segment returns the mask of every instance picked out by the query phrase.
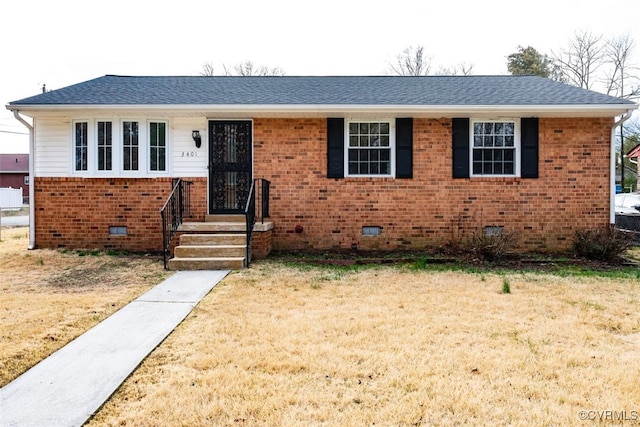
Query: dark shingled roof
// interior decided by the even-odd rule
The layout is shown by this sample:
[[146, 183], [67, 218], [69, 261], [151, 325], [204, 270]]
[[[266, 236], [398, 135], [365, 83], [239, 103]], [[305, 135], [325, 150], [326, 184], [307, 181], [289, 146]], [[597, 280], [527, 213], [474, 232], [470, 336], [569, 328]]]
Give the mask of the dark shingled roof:
[[108, 75], [13, 102], [8, 106], [121, 105], [338, 105], [470, 106], [603, 105], [635, 105], [631, 102], [536, 76], [437, 76], [415, 77], [383, 76], [300, 77], [160, 76], [121, 76]]

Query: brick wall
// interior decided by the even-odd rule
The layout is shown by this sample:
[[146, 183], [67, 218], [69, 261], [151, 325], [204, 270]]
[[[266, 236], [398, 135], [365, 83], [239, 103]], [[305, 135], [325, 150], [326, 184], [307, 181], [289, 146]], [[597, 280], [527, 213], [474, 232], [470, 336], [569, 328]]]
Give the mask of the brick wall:
[[[162, 247], [162, 225], [160, 211], [172, 189], [172, 178], [151, 178], [147, 179], [125, 178], [110, 179], [104, 178], [50, 178], [40, 177], [35, 179], [35, 209], [36, 245], [41, 248], [98, 249], [122, 249], [132, 251], [160, 251]], [[193, 213], [202, 220], [206, 207], [206, 179], [196, 178], [192, 187], [192, 199]], [[127, 236], [115, 236], [108, 234], [111, 226], [127, 227]]]
[[[313, 249], [348, 248], [355, 244], [362, 249], [396, 250], [435, 246], [480, 232], [487, 226], [500, 226], [518, 233], [521, 250], [552, 251], [568, 248], [576, 227], [596, 227], [609, 224], [609, 144], [611, 119], [544, 119], [540, 120], [539, 179], [499, 178], [452, 179], [451, 119], [414, 119], [414, 179], [364, 178], [326, 179], [326, 121], [322, 119], [255, 119], [254, 124], [255, 176], [271, 180], [271, 218], [274, 222], [273, 249]], [[363, 226], [382, 226], [381, 236], [364, 238], [361, 234]], [[297, 225], [304, 227], [301, 233], [294, 232]]]

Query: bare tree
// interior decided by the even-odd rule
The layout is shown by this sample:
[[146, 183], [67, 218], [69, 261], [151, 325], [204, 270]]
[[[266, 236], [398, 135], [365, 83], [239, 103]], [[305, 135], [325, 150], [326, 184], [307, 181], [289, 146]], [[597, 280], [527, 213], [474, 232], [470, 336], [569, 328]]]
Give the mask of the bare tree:
[[472, 75], [474, 66], [473, 64], [468, 64], [463, 62], [455, 65], [451, 67], [447, 67], [441, 66], [435, 74], [436, 75], [444, 76], [449, 75], [453, 75], [455, 76], [460, 75], [465, 76]]
[[262, 65], [256, 65], [251, 61], [244, 61], [246, 62], [239, 63], [230, 68], [225, 65], [223, 67], [225, 71], [225, 75], [230, 76], [234, 75], [241, 76], [284, 76], [285, 72], [281, 68], [277, 67], [269, 67]]
[[638, 68], [631, 63], [631, 58], [635, 45], [633, 39], [628, 34], [620, 36], [605, 41], [604, 54], [606, 69], [604, 74], [605, 78], [606, 94], [626, 99], [637, 99], [640, 95], [640, 88], [638, 76], [637, 77]]
[[201, 76], [213, 76], [215, 75], [214, 71], [214, 67], [212, 63], [205, 63], [204, 65], [203, 63], [202, 69], [200, 73]]
[[569, 42], [568, 46], [557, 54], [553, 54], [554, 59], [559, 66], [566, 81], [573, 85], [587, 89], [591, 89], [595, 79], [595, 74], [603, 64], [604, 56], [604, 47], [602, 42], [603, 36], [584, 31], [580, 32], [576, 32]]
[[407, 48], [400, 54], [396, 58], [396, 62], [390, 64], [390, 69], [391, 73], [401, 76], [419, 76], [428, 75], [430, 71], [432, 59], [424, 54], [424, 47], [420, 45], [415, 48], [411, 46]]

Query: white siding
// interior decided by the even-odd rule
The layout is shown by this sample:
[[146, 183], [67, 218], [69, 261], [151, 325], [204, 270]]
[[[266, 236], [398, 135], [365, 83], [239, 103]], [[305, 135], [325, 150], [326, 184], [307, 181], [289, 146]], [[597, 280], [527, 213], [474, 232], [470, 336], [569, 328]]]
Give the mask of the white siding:
[[[142, 176], [206, 177], [208, 173], [208, 120], [204, 117], [158, 118], [152, 115], [137, 113], [133, 115], [115, 113], [104, 117], [101, 113], [90, 117], [84, 116], [62, 118], [40, 117], [35, 120], [35, 176], [48, 177], [89, 176], [99, 177]], [[168, 121], [168, 141], [167, 172], [148, 174], [146, 167], [146, 158], [141, 160], [140, 172], [124, 174], [115, 170], [110, 173], [84, 172], [72, 172], [73, 152], [71, 148], [72, 140], [72, 123], [76, 120], [89, 121], [90, 144], [94, 143], [93, 130], [97, 119], [102, 120], [114, 120], [114, 132], [119, 132], [115, 126], [119, 124], [121, 120], [135, 120], [140, 121], [140, 125], [146, 127], [148, 122], [153, 120]], [[192, 135], [192, 130], [199, 130], [202, 138], [202, 144], [200, 148], [196, 148]], [[95, 151], [91, 149], [89, 161], [95, 163]], [[114, 168], [119, 160], [119, 153], [114, 153]], [[147, 153], [146, 148], [141, 150], [140, 154], [146, 157]], [[146, 130], [142, 131], [141, 136], [146, 135]]]
[[35, 175], [41, 177], [60, 177], [69, 176], [70, 172], [70, 120], [66, 119], [46, 118], [40, 118], [35, 121], [34, 131], [35, 133]]
[[[204, 118], [176, 118], [171, 121], [172, 134], [172, 139], [170, 143], [172, 174], [175, 177], [206, 177], [208, 172], [207, 168], [208, 164], [208, 121]], [[202, 144], [200, 148], [196, 148], [192, 135], [192, 130], [199, 130], [202, 140]]]

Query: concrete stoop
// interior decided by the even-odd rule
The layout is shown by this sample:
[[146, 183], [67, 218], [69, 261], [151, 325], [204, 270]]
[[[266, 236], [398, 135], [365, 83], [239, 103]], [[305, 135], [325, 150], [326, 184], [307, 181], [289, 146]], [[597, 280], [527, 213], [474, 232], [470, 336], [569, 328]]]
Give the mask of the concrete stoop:
[[246, 267], [247, 263], [246, 257], [247, 243], [245, 216], [241, 215], [207, 215], [204, 222], [195, 222], [183, 223], [178, 230], [181, 234], [179, 244], [175, 249], [173, 258], [169, 260], [169, 270], [203, 270], [240, 269]]

